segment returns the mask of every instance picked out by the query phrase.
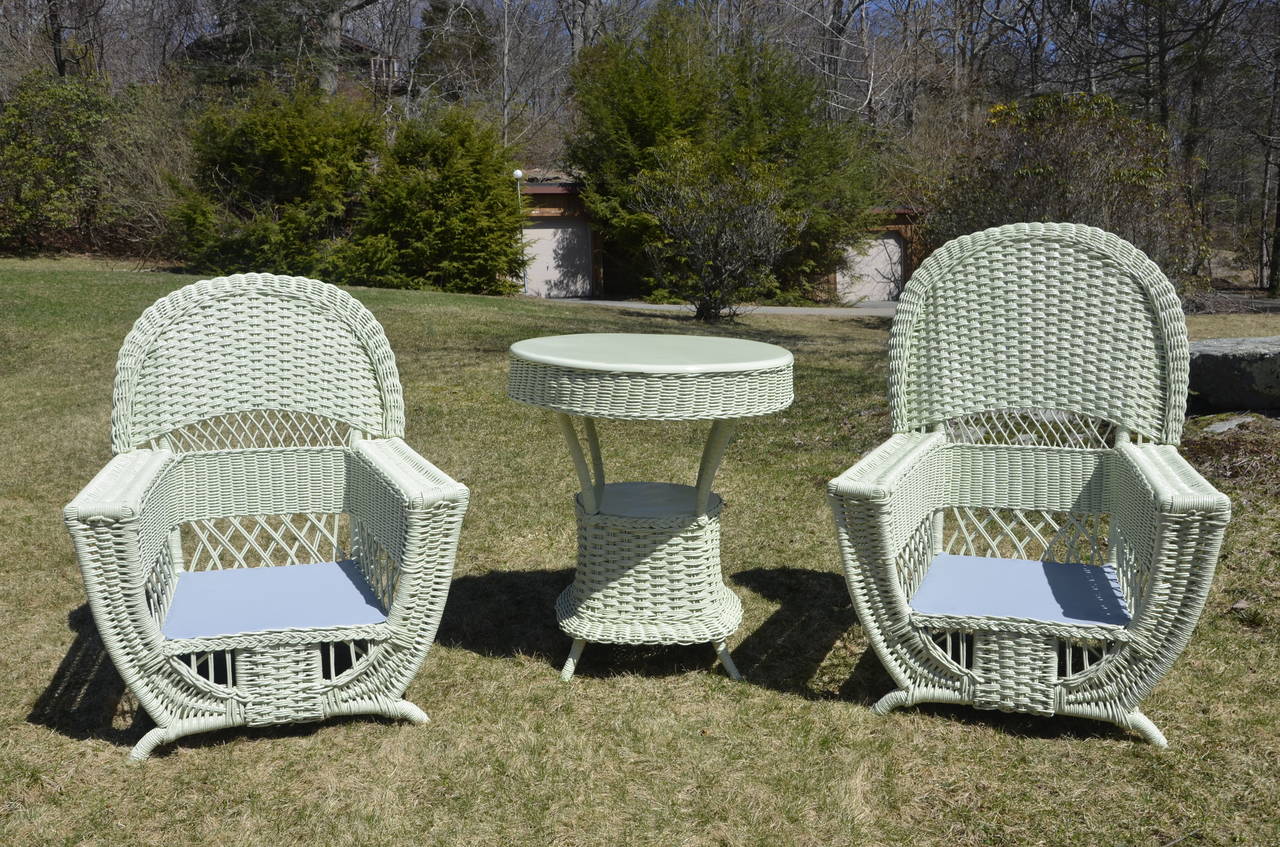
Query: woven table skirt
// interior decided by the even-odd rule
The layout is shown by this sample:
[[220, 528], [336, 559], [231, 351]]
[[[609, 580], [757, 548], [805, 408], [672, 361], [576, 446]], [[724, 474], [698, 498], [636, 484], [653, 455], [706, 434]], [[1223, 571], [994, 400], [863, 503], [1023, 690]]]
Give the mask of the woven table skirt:
[[[623, 483], [606, 486], [601, 512], [586, 515], [579, 498], [576, 504], [579, 547], [575, 580], [557, 599], [556, 610], [560, 628], [573, 638], [599, 643], [650, 644], [692, 644], [723, 641], [739, 627], [742, 616], [741, 600], [724, 584], [719, 566], [721, 498], [713, 494], [705, 515], [697, 516], [690, 510], [693, 488], [667, 484]], [[625, 515], [610, 513], [610, 506], [625, 499], [611, 494], [626, 495]], [[641, 508], [636, 508], [637, 494], [651, 495]]]

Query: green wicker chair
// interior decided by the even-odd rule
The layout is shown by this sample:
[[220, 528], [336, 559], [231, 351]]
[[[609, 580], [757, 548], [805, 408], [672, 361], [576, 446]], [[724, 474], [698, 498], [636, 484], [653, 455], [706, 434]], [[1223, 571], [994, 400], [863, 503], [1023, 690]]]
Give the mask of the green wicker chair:
[[107, 651], [131, 691], [157, 724], [132, 750], [132, 758], [145, 759], [156, 746], [193, 733], [238, 726], [264, 726], [367, 712], [423, 722], [427, 715], [402, 697], [434, 638], [448, 591], [468, 490], [413, 452], [402, 440], [405, 413], [395, 360], [380, 325], [358, 301], [331, 285], [308, 279], [249, 274], [197, 282], [162, 298], [144, 312], [126, 339], [118, 360], [112, 419], [113, 459], [64, 510], [93, 615]]
[[1110, 721], [1164, 747], [1167, 741], [1138, 706], [1182, 652], [1205, 603], [1231, 505], [1176, 452], [1184, 417], [1188, 370], [1186, 328], [1175, 291], [1156, 265], [1130, 244], [1098, 229], [1070, 224], [1014, 224], [955, 239], [931, 255], [910, 280], [895, 316], [890, 343], [890, 398], [894, 436], [828, 485], [850, 595], [871, 644], [898, 687], [874, 705], [876, 713], [927, 701], [1042, 715], [1068, 715]]

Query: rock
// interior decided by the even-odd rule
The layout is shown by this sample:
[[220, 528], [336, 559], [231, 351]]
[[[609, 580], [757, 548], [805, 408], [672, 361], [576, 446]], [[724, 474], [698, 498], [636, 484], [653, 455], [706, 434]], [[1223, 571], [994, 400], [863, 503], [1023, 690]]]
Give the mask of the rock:
[[1190, 343], [1190, 385], [1189, 408], [1196, 412], [1280, 409], [1280, 336], [1257, 338], [1227, 338], [1199, 341]]
[[1249, 422], [1253, 419], [1253, 415], [1240, 415], [1224, 420], [1218, 421], [1205, 427], [1206, 431], [1211, 433], [1218, 434], [1229, 431]]

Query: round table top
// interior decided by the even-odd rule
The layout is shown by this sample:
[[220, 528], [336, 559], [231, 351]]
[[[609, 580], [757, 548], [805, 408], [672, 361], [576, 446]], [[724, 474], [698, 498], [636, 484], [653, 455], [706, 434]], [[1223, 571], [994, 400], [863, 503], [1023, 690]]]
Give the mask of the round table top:
[[658, 334], [612, 333], [587, 333], [533, 338], [514, 343], [509, 350], [513, 356], [536, 363], [576, 369], [630, 373], [666, 374], [673, 373], [726, 373], [782, 367], [792, 364], [793, 356], [789, 351], [777, 345], [737, 338]]
[[736, 338], [660, 334], [592, 333], [526, 339], [512, 344], [508, 393], [515, 400], [569, 414], [616, 419], [677, 420], [735, 418], [767, 414], [785, 409], [792, 402], [792, 353], [777, 345]]

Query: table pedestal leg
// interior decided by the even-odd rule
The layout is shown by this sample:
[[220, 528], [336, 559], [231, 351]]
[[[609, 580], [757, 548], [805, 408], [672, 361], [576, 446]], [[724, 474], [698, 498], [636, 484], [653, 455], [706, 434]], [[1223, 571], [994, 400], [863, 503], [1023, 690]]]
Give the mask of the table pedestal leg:
[[727, 643], [723, 639], [714, 645], [720, 661], [731, 679], [741, 682], [742, 678], [735, 664], [727, 647]]
[[712, 644], [727, 674], [734, 680], [742, 679], [725, 644], [742, 620], [741, 602], [725, 584], [720, 570], [719, 497], [712, 492], [715, 475], [732, 437], [734, 421], [715, 420], [702, 454], [695, 486], [633, 482], [606, 484], [597, 431], [590, 417], [583, 420], [588, 449], [584, 451], [571, 416], [557, 415], [581, 485], [577, 505], [579, 547], [574, 582], [557, 598], [556, 611], [561, 630], [575, 640], [561, 673], [561, 680], [570, 681], [587, 641], [626, 644]]
[[566, 682], [570, 681], [576, 669], [576, 665], [582, 654], [586, 641], [580, 638], [574, 640], [570, 653], [563, 667], [561, 674], [561, 680]]

